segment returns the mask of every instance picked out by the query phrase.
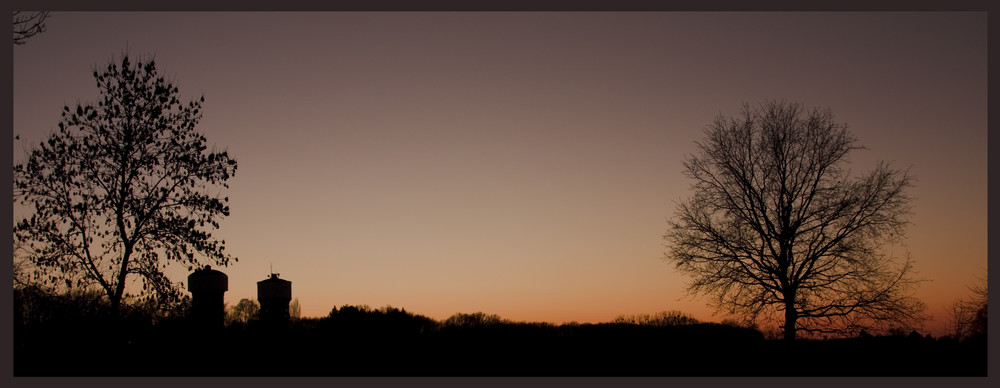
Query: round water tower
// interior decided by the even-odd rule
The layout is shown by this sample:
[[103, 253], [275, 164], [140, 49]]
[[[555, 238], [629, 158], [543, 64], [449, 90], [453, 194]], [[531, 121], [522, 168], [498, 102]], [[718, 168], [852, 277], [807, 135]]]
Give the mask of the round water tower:
[[289, 303], [291, 300], [291, 281], [278, 278], [278, 274], [272, 273], [269, 278], [258, 282], [258, 300], [260, 304], [259, 316], [262, 323], [270, 325], [286, 325], [289, 321]]
[[188, 276], [188, 288], [192, 295], [192, 301], [191, 312], [196, 324], [206, 327], [217, 328], [223, 327], [225, 317], [224, 294], [228, 289], [228, 278], [226, 274], [216, 270], [212, 270], [210, 266], [205, 266], [204, 268], [196, 270]]

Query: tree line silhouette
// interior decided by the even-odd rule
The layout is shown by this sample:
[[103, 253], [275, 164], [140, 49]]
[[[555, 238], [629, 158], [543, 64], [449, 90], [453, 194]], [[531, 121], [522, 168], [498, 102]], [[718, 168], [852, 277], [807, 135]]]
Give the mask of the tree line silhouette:
[[[759, 330], [732, 324], [701, 322], [679, 311], [623, 316], [606, 323], [574, 323], [516, 322], [483, 312], [459, 313], [440, 321], [401, 308], [348, 305], [332, 308], [327, 316], [295, 319], [288, 328], [275, 329], [260, 325], [252, 318], [245, 322], [233, 321], [220, 331], [204, 331], [191, 324], [188, 299], [168, 310], [150, 303], [125, 304], [116, 312], [100, 292], [47, 293], [27, 287], [15, 289], [14, 375], [19, 376], [792, 376], [973, 376], [986, 374], [986, 336], [963, 339], [937, 339], [911, 331], [826, 340], [767, 340]], [[790, 369], [773, 365], [777, 356], [795, 354]]]

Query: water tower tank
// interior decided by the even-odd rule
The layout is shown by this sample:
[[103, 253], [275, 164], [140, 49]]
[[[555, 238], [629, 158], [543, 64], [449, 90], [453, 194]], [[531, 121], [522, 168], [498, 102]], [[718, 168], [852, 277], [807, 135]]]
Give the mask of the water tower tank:
[[192, 295], [192, 302], [191, 311], [194, 321], [201, 326], [211, 328], [222, 328], [224, 324], [225, 313], [224, 300], [224, 294], [228, 289], [228, 278], [226, 274], [216, 270], [212, 270], [210, 265], [192, 272], [188, 278], [188, 288]]
[[289, 303], [291, 300], [291, 282], [283, 279], [278, 279], [278, 274], [272, 273], [269, 278], [258, 282], [258, 300], [260, 304], [260, 309], [259, 313], [261, 322], [268, 325], [286, 325], [289, 321]]

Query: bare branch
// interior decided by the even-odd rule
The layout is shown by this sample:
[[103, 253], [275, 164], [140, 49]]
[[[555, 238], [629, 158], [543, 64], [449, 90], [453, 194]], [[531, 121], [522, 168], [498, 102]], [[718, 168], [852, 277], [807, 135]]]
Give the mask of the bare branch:
[[27, 39], [33, 36], [45, 31], [45, 22], [49, 15], [48, 11], [27, 12], [25, 11], [13, 11], [13, 43], [16, 45], [22, 45], [26, 43]]

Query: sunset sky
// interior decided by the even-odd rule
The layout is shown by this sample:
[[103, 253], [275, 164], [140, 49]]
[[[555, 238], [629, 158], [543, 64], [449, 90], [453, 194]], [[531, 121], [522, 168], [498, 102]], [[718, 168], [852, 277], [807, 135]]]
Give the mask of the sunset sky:
[[[256, 283], [273, 270], [291, 282], [304, 316], [323, 316], [342, 304], [390, 305], [437, 319], [478, 310], [518, 321], [603, 322], [621, 315], [678, 309], [704, 321], [721, 321], [703, 299], [685, 297], [686, 279], [665, 260], [663, 235], [677, 202], [692, 194], [681, 164], [717, 114], [736, 115], [743, 104], [777, 98], [830, 109], [869, 149], [852, 155], [852, 171], [864, 172], [883, 159], [916, 175], [914, 212], [905, 243], [924, 282], [917, 292], [935, 318], [925, 329], [939, 334], [949, 306], [987, 273], [987, 21], [985, 13], [235, 13], [52, 13], [45, 32], [13, 48], [13, 99], [14, 163], [56, 127], [62, 107], [99, 98], [91, 72], [127, 49], [132, 57], [154, 55], [158, 68], [177, 83], [183, 101], [205, 96], [201, 133], [240, 162], [228, 193], [232, 214], [215, 234], [240, 261], [224, 270], [229, 276], [228, 304], [256, 296]], [[173, 280], [186, 281], [187, 271], [177, 271]]]

